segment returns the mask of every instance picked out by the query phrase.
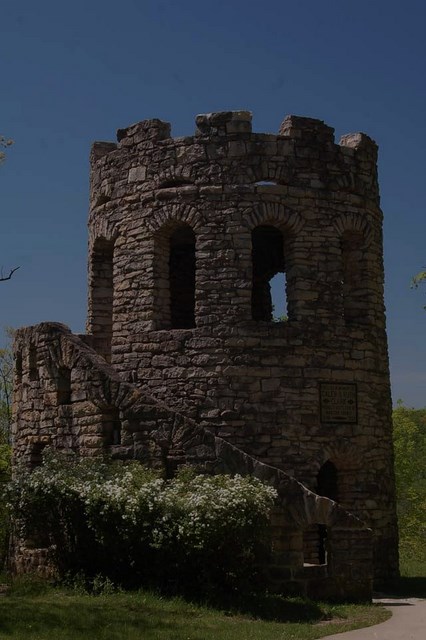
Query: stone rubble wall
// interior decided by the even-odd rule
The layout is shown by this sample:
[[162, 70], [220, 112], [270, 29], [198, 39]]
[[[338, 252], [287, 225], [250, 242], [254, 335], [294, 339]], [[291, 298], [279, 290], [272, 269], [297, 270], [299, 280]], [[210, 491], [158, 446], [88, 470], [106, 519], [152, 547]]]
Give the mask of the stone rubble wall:
[[[164, 468], [170, 475], [181, 463], [193, 464], [200, 472], [250, 474], [275, 487], [278, 493], [277, 506], [272, 518], [273, 564], [265, 568], [273, 586], [314, 596], [370, 598], [372, 585], [372, 559], [371, 530], [335, 502], [315, 494], [283, 471], [255, 459], [193, 421], [154, 401], [141, 390], [120, 378], [114, 369], [87, 344], [90, 340], [73, 335], [65, 325], [45, 323], [17, 331], [14, 348], [16, 359], [20, 366], [16, 373], [14, 400], [14, 467], [19, 473], [19, 465], [33, 466], [39, 464], [40, 446], [50, 446], [58, 450], [75, 452], [83, 456], [110, 454], [115, 458], [136, 459]], [[303, 567], [302, 531], [314, 523], [321, 523], [328, 527], [330, 561], [326, 567]], [[54, 570], [49, 564], [47, 550], [30, 548], [22, 541], [14, 541], [13, 568], [18, 572], [36, 571], [42, 575], [50, 576]], [[109, 445], [102, 417], [110, 412], [112, 407], [118, 410], [122, 428], [121, 444]], [[70, 395], [64, 395], [62, 379], [64, 368], [70, 371]]]

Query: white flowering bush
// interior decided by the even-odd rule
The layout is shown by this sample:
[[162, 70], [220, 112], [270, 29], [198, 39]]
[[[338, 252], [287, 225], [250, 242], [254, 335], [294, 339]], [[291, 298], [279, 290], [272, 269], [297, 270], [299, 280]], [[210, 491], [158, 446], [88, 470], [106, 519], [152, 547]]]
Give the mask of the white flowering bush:
[[49, 452], [43, 464], [31, 473], [22, 471], [8, 487], [8, 499], [20, 537], [37, 546], [51, 546], [55, 563], [62, 574], [84, 572], [88, 577], [101, 574], [118, 583], [127, 586], [147, 585], [196, 592], [218, 588], [235, 589], [252, 580], [257, 565], [268, 547], [267, 536], [269, 513], [276, 497], [276, 490], [251, 477], [196, 475], [187, 467], [171, 480], [163, 480], [159, 474], [136, 463], [115, 463], [93, 460], [71, 460]]

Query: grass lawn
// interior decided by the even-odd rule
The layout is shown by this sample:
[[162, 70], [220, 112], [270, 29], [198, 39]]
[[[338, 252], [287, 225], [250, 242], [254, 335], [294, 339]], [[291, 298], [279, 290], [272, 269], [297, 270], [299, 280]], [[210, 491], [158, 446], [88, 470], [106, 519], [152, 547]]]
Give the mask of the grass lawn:
[[387, 586], [387, 592], [396, 595], [412, 597], [426, 598], [426, 553], [420, 548], [419, 553], [416, 557], [412, 553], [408, 554], [401, 547], [400, 554], [400, 571], [401, 577], [393, 583]]
[[310, 640], [341, 631], [378, 623], [388, 618], [390, 614], [381, 607], [368, 605], [333, 605], [294, 599], [271, 598], [262, 604], [262, 615], [270, 620], [261, 620], [248, 614], [220, 611], [192, 604], [180, 599], [166, 599], [144, 591], [94, 596], [80, 594], [62, 589], [44, 588], [35, 589], [33, 585], [19, 583], [6, 594], [0, 597], [0, 639], [39, 640], [238, 640]]

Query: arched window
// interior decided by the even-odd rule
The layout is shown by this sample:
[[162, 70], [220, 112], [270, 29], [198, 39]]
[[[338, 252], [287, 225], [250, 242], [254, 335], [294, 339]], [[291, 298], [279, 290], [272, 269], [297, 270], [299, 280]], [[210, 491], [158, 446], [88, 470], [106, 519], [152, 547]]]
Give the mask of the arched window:
[[28, 363], [29, 371], [29, 381], [37, 381], [39, 378], [39, 374], [37, 362], [37, 350], [34, 344], [30, 344], [29, 349], [29, 359]]
[[107, 240], [103, 238], [98, 238], [94, 244], [90, 259], [90, 276], [89, 289], [90, 293], [89, 306], [89, 319], [88, 324], [89, 332], [94, 336], [94, 349], [108, 361], [111, 359], [111, 348], [113, 317], [113, 267], [114, 241]]
[[31, 448], [29, 459], [29, 466], [30, 470], [32, 470], [39, 466], [41, 466], [43, 462], [43, 452], [47, 444], [38, 442], [33, 444]]
[[[327, 564], [328, 560], [327, 555], [327, 528], [325, 524], [312, 525], [312, 526], [304, 532], [304, 561], [308, 564]], [[316, 491], [318, 495], [323, 496], [335, 501], [338, 501], [338, 476], [336, 466], [329, 460], [323, 464], [318, 473]]]
[[16, 384], [20, 385], [22, 381], [23, 369], [23, 363], [22, 352], [18, 351], [15, 356], [15, 368]]
[[171, 328], [190, 328], [195, 326], [195, 235], [193, 231], [189, 226], [185, 225], [177, 228], [170, 238], [169, 278], [170, 288]]
[[195, 278], [196, 274], [195, 235], [191, 227], [187, 224], [180, 224], [179, 226], [167, 227], [157, 235], [155, 247], [155, 267], [156, 305], [157, 327], [161, 329], [186, 329], [195, 327]]
[[[253, 275], [252, 288], [252, 319], [257, 320], [270, 321], [283, 318], [288, 316], [286, 289], [286, 283], [285, 240], [283, 234], [278, 228], [268, 225], [262, 225], [255, 228], [252, 232], [252, 271]], [[272, 284], [274, 296], [270, 293]], [[282, 274], [278, 279], [277, 274]]]
[[115, 407], [111, 407], [106, 411], [104, 412], [101, 419], [102, 423], [102, 430], [105, 447], [121, 445], [122, 428], [121, 423], [119, 410]]
[[337, 501], [338, 499], [338, 481], [337, 470], [334, 464], [329, 460], [323, 464], [318, 473], [317, 480], [317, 491], [318, 495], [324, 496], [332, 500]]
[[361, 323], [369, 322], [367, 317], [369, 304], [368, 277], [366, 270], [364, 247], [364, 239], [363, 234], [357, 231], [346, 231], [343, 235], [341, 241], [342, 267], [342, 283], [343, 315], [346, 324]]

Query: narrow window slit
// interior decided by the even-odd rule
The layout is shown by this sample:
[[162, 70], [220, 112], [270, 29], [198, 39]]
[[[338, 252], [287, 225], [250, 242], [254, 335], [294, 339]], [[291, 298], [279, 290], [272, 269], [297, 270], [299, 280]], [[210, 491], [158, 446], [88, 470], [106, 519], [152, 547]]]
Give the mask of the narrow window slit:
[[182, 329], [195, 327], [195, 234], [187, 224], [176, 229], [170, 238], [169, 270], [171, 329]]
[[35, 345], [31, 344], [29, 348], [29, 381], [38, 381], [39, 377], [37, 362], [37, 351]]
[[[326, 524], [317, 524], [310, 527], [304, 533], [304, 564], [316, 564], [323, 565], [328, 564], [328, 532]], [[316, 491], [318, 495], [323, 496], [335, 501], [338, 501], [338, 479], [337, 470], [334, 464], [329, 460], [323, 464], [318, 473]]]
[[369, 292], [366, 286], [368, 279], [368, 274], [366, 273], [365, 258], [363, 250], [364, 240], [361, 232], [351, 231], [344, 232], [341, 242], [342, 264], [342, 272], [341, 285], [342, 289], [343, 317], [346, 324], [349, 325], [356, 323], [364, 324], [368, 322]]
[[46, 447], [46, 443], [36, 443], [32, 445], [29, 458], [29, 467], [31, 471], [43, 464], [43, 452]]
[[71, 403], [71, 370], [66, 367], [61, 367], [58, 372], [57, 385], [57, 401], [59, 405], [66, 405]]
[[15, 370], [16, 382], [17, 384], [21, 384], [22, 380], [23, 370], [23, 363], [22, 352], [20, 351], [16, 353], [15, 360]]

